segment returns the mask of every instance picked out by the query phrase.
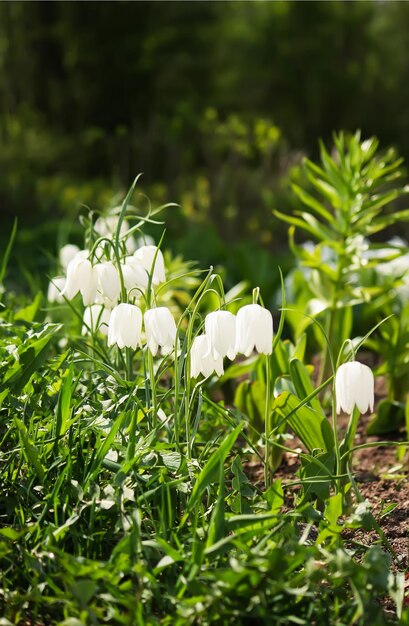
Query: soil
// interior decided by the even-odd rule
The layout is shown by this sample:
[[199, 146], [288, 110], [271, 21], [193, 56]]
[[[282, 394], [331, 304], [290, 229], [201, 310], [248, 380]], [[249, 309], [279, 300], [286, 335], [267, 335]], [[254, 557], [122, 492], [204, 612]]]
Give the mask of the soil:
[[[406, 580], [405, 604], [409, 607], [409, 442], [402, 457], [398, 458], [398, 446], [379, 446], [357, 450], [353, 457], [353, 473], [361, 495], [370, 502], [372, 512], [393, 551], [393, 565], [396, 570], [405, 572]], [[355, 440], [355, 445], [381, 441], [399, 441], [406, 442], [408, 438], [405, 432], [393, 432], [381, 437], [367, 435], [366, 430], [370, 416], [361, 416]], [[285, 451], [282, 463], [275, 474], [275, 478], [282, 478], [284, 483], [296, 480], [295, 474], [301, 465], [296, 455]], [[352, 545], [370, 546], [375, 543], [382, 543], [377, 531], [349, 530], [344, 535], [345, 540]], [[250, 479], [261, 486], [264, 480], [263, 469], [259, 463], [249, 463], [246, 469]], [[301, 451], [302, 444], [295, 438], [285, 442], [287, 447]], [[291, 508], [294, 496], [298, 491], [297, 487], [293, 487], [291, 493], [287, 492], [286, 507]], [[394, 614], [394, 603], [382, 602], [387, 613]], [[346, 426], [348, 418], [340, 416], [339, 425], [341, 432]]]

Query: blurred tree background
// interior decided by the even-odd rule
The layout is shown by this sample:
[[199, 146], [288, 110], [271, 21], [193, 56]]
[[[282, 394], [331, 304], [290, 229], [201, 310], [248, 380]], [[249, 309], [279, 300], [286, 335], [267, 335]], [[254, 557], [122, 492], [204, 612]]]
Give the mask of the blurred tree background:
[[275, 265], [286, 254], [286, 228], [272, 216], [273, 207], [286, 211], [297, 202], [290, 191], [290, 181], [299, 178], [302, 155], [317, 156], [318, 137], [330, 143], [333, 130], [361, 128], [364, 136], [377, 135], [385, 148], [393, 144], [404, 157], [409, 158], [409, 3], [337, 1], [327, 2], [0, 2], [0, 201], [3, 247], [15, 215], [19, 218], [18, 250], [55, 249], [57, 236], [68, 236], [82, 203], [99, 210], [116, 205], [138, 171], [144, 173], [141, 189], [155, 202], [176, 201], [181, 207], [167, 212], [167, 246], [205, 264], [224, 263], [233, 281], [244, 276], [269, 290], [277, 280]]

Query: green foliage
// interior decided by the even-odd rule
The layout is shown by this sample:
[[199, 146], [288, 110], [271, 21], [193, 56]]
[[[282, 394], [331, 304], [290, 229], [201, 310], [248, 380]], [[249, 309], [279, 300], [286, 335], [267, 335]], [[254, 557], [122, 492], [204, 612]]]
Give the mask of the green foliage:
[[[321, 348], [321, 362], [320, 381], [328, 377], [333, 369], [337, 357], [343, 358], [342, 352], [356, 325], [359, 308], [367, 311], [365, 316], [366, 328], [399, 309], [399, 318], [389, 318], [367, 344], [386, 357], [381, 371], [388, 375], [390, 399], [401, 400], [407, 391], [407, 371], [406, 344], [408, 324], [404, 306], [398, 304], [397, 294], [401, 285], [406, 261], [399, 271], [400, 258], [404, 260], [406, 250], [400, 243], [381, 246], [369, 237], [383, 232], [390, 226], [409, 220], [409, 209], [395, 210], [391, 203], [407, 193], [408, 189], [399, 182], [402, 177], [401, 161], [392, 149], [380, 154], [376, 138], [362, 141], [360, 134], [350, 135], [342, 133], [334, 136], [334, 149], [331, 155], [321, 142], [320, 149], [321, 165], [306, 159], [304, 168], [310, 191], [294, 184], [293, 189], [303, 207], [290, 215], [276, 212], [277, 216], [289, 224], [290, 245], [298, 261], [298, 268], [287, 282], [295, 302], [290, 308], [287, 318], [298, 336], [309, 328]], [[300, 247], [295, 241], [296, 229], [306, 232], [314, 240]]]
[[[283, 288], [281, 317], [270, 354], [256, 355], [231, 365], [219, 382], [213, 374], [201, 379], [191, 377], [192, 339], [202, 331], [206, 314], [216, 308], [238, 311], [240, 301], [250, 301], [243, 283], [225, 293], [221, 278], [212, 268], [202, 273], [181, 258], [165, 253], [167, 277], [156, 282], [152, 266], [143, 287], [126, 289], [122, 279], [120, 300], [137, 303], [144, 312], [153, 304], [169, 306], [177, 317], [177, 340], [171, 353], [153, 354], [143, 339], [143, 347], [121, 349], [107, 341], [100, 330], [83, 329], [83, 308], [78, 295], [43, 310], [41, 293], [30, 300], [6, 291], [0, 317], [0, 442], [0, 488], [3, 496], [0, 511], [0, 611], [14, 625], [26, 622], [78, 626], [105, 623], [116, 625], [172, 625], [289, 624], [397, 624], [403, 614], [404, 580], [401, 565], [378, 546], [343, 540], [346, 530], [376, 531], [389, 546], [366, 501], [360, 496], [350, 469], [357, 415], [353, 413], [343, 441], [327, 417], [319, 394], [332, 382], [332, 376], [319, 386], [313, 383], [313, 368], [306, 363], [306, 334], [300, 335], [295, 343], [282, 337], [286, 307]], [[129, 231], [121, 236], [121, 222], [131, 230], [156, 221], [157, 208], [141, 215], [131, 203], [136, 179], [118, 212], [112, 237], [98, 237], [92, 214], [82, 220], [91, 260], [111, 259], [120, 273]], [[295, 480], [273, 478], [273, 470], [279, 465], [290, 427], [305, 451], [289, 450], [302, 460]], [[353, 487], [357, 502], [347, 518], [345, 503]], [[255, 483], [250, 471], [256, 461], [266, 480]], [[389, 618], [381, 602], [384, 598], [395, 603], [394, 617]], [[229, 384], [235, 394], [235, 407], [221, 394]]]

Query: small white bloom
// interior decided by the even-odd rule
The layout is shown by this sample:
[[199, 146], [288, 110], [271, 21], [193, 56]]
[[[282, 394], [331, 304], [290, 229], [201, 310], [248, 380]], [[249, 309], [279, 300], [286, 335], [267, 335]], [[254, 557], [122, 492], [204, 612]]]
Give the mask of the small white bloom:
[[60, 249], [59, 256], [60, 263], [65, 272], [69, 263], [80, 251], [79, 247], [73, 244], [66, 244]]
[[98, 329], [104, 335], [108, 335], [108, 328], [111, 311], [100, 304], [95, 304], [85, 308], [83, 315], [83, 323], [82, 334], [86, 335], [90, 330], [95, 333]]
[[227, 311], [215, 311], [207, 315], [205, 319], [205, 331], [208, 339], [209, 349], [212, 355], [213, 359], [226, 356], [232, 361], [236, 355], [236, 317], [231, 313]]
[[237, 325], [237, 335], [236, 350], [246, 356], [250, 355], [254, 348], [260, 353], [265, 354], [271, 354], [272, 350], [273, 332], [273, 320], [270, 311], [262, 307], [258, 304], [249, 304], [240, 308], [236, 315]]
[[119, 272], [111, 261], [106, 261], [108, 262], [99, 263], [94, 267], [98, 277], [98, 290], [104, 298], [107, 298], [112, 303], [116, 303], [119, 298], [121, 289]]
[[97, 290], [98, 279], [94, 268], [89, 260], [85, 258], [79, 253], [68, 263], [66, 282], [63, 293], [70, 301], [80, 291], [82, 295], [84, 305], [86, 306], [94, 303]]
[[[112, 239], [116, 234], [119, 219], [119, 215], [109, 215], [104, 217], [99, 217], [94, 224], [94, 228], [98, 235]], [[128, 254], [133, 254], [137, 247], [137, 243], [132, 235], [126, 236], [125, 247]], [[126, 220], [122, 220], [120, 231], [119, 235], [121, 239], [124, 238], [128, 231], [128, 224]], [[116, 210], [120, 209], [118, 206]]]
[[158, 348], [161, 347], [162, 354], [167, 355], [171, 353], [174, 348], [177, 328], [175, 321], [169, 309], [165, 307], [158, 307], [145, 312], [144, 317], [146, 338], [148, 346], [154, 357], [157, 354]]
[[135, 349], [141, 343], [142, 315], [141, 310], [136, 306], [131, 304], [121, 303], [112, 310], [109, 322], [108, 335], [108, 345], [117, 344], [119, 348], [128, 347]]
[[[97, 233], [102, 237], [113, 237], [116, 233], [118, 225], [119, 219], [119, 215], [109, 215], [104, 217], [100, 217], [95, 221], [94, 228]], [[128, 230], [126, 221], [124, 219], [121, 224], [120, 233], [121, 238]]]
[[47, 296], [48, 302], [59, 302], [57, 303], [65, 302], [61, 292], [63, 291], [66, 281], [65, 277], [55, 277], [50, 280], [48, 287]]
[[[135, 251], [134, 256], [140, 263], [149, 275], [153, 271], [152, 281], [154, 285], [160, 284], [166, 280], [164, 259], [161, 250], [153, 245], [146, 245], [139, 248]], [[155, 264], [153, 269], [154, 260], [155, 258]]]
[[335, 378], [335, 386], [337, 409], [337, 413], [344, 412], [351, 414], [356, 404], [361, 414], [364, 413], [369, 409], [372, 413], [374, 405], [374, 377], [370, 368], [362, 363], [355, 361], [342, 364], [338, 369]]
[[125, 244], [126, 252], [131, 255], [134, 253], [137, 248], [137, 244], [134, 237], [130, 234], [126, 239]]
[[122, 266], [122, 272], [125, 286], [127, 290], [138, 288], [146, 289], [148, 282], [148, 275], [145, 269], [137, 259], [133, 256], [127, 256]]
[[196, 336], [192, 344], [190, 356], [191, 356], [191, 375], [193, 378], [197, 378], [201, 372], [205, 378], [209, 376], [214, 372], [219, 376], [223, 375], [224, 371], [223, 366], [223, 358], [220, 356], [213, 358], [210, 350], [207, 336], [205, 335]]
[[135, 241], [135, 249], [138, 249], [145, 246], [153, 246], [155, 245], [155, 241], [153, 237], [149, 235], [140, 235]]

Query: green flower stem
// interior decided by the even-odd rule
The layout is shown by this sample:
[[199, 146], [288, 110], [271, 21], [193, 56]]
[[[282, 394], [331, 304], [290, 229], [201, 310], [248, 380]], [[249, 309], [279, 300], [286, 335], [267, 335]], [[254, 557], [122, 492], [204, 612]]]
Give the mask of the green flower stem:
[[[321, 361], [320, 370], [318, 378], [318, 386], [329, 374], [330, 355], [329, 353], [330, 349], [334, 347], [334, 329], [336, 326], [336, 319], [338, 310], [337, 305], [339, 298], [342, 285], [342, 279], [344, 270], [348, 263], [348, 260], [345, 253], [345, 238], [342, 243], [343, 251], [338, 257], [337, 276], [334, 286], [331, 304], [329, 311], [329, 315], [326, 326], [326, 335], [329, 340], [325, 342], [321, 357]], [[336, 346], [336, 353], [338, 350], [338, 346]]]
[[[211, 291], [219, 295], [215, 290], [206, 288], [208, 284], [212, 279], [213, 275], [209, 272], [208, 276], [204, 280], [202, 284], [195, 295], [197, 300], [188, 323], [187, 334], [187, 348], [185, 366], [185, 391], [184, 398], [185, 420], [187, 451], [187, 456], [189, 460], [191, 459], [192, 449], [190, 422], [191, 390], [190, 350], [192, 345], [194, 332], [194, 325], [195, 319], [198, 314], [198, 309], [203, 298]], [[188, 308], [186, 312], [190, 309]]]
[[266, 490], [271, 485], [271, 448], [270, 437], [272, 429], [272, 417], [270, 397], [270, 359], [269, 355], [266, 355], [265, 360], [266, 383], [265, 410], [265, 449], [264, 470], [265, 484]]
[[[333, 427], [334, 441], [334, 447], [336, 464], [336, 468], [335, 473], [337, 477], [341, 472], [341, 464], [340, 447], [338, 437], [338, 429], [336, 405], [336, 398], [335, 381], [335, 377], [333, 381], [332, 408]], [[336, 480], [335, 483], [337, 492], [341, 491], [339, 480]]]
[[126, 362], [127, 376], [127, 380], [132, 383], [133, 377], [133, 350], [127, 346], [126, 351]]
[[148, 369], [149, 373], [149, 377], [151, 389], [151, 397], [153, 417], [152, 422], [154, 428], [158, 427], [157, 402], [157, 396], [155, 379], [154, 370], [154, 362], [152, 354], [149, 349], [147, 349]]

